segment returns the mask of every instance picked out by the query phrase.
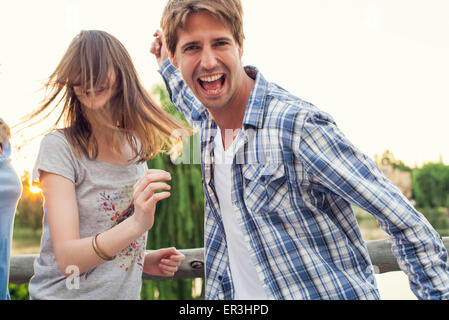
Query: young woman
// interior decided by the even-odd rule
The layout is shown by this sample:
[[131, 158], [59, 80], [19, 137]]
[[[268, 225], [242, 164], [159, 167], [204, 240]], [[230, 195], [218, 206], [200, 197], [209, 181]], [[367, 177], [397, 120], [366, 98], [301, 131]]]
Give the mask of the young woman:
[[169, 173], [161, 170], [148, 170], [146, 161], [161, 151], [170, 147], [172, 132], [185, 130], [182, 124], [154, 104], [140, 82], [128, 53], [117, 39], [105, 32], [99, 31], [82, 31], [73, 41], [46, 85], [47, 95], [42, 106], [28, 120], [41, 116], [46, 117], [56, 109], [50, 105], [63, 107], [57, 121], [64, 120], [64, 129], [56, 130], [43, 137], [33, 173], [33, 181], [39, 181], [43, 191], [44, 201], [44, 219], [40, 256], [34, 264], [34, 275], [29, 284], [30, 299], [140, 299], [142, 272], [162, 276], [172, 276], [185, 257], [174, 248], [163, 249], [145, 253], [147, 231], [153, 226], [155, 210], [157, 202], [170, 196]]
[[19, 177], [11, 165], [9, 159], [11, 147], [9, 142], [10, 136], [10, 130], [7, 124], [0, 118], [0, 300], [10, 300], [8, 286], [10, 259], [10, 254], [14, 215], [22, 190], [22, 186]]

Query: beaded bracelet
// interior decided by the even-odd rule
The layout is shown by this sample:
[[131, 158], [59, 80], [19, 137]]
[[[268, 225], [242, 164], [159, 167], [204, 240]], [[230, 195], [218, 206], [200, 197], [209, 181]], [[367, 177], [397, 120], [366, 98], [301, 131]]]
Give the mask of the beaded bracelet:
[[98, 233], [93, 237], [92, 238], [92, 246], [94, 250], [97, 255], [98, 256], [102, 259], [106, 261], [110, 261], [116, 258], [114, 257], [116, 256], [111, 257], [103, 253], [98, 247], [97, 242], [97, 238], [100, 233]]

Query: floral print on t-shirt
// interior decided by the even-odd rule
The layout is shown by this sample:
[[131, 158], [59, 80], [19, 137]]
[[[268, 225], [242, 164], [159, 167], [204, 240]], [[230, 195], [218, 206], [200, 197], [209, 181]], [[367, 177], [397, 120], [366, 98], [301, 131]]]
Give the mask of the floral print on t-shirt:
[[[99, 194], [99, 201], [98, 208], [101, 213], [99, 217], [104, 222], [106, 229], [110, 229], [120, 223], [133, 214], [134, 208], [132, 204], [133, 186], [135, 182], [127, 185], [120, 190], [110, 193], [104, 192]], [[135, 267], [139, 268], [143, 270], [144, 257], [146, 246], [146, 232], [143, 235], [133, 241], [129, 246], [118, 253], [113, 261], [124, 271], [128, 271]]]

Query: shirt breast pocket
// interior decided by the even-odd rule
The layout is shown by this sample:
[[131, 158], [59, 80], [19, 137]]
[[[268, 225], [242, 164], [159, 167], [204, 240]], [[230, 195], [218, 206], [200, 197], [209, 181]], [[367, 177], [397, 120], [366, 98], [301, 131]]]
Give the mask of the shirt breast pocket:
[[250, 212], [256, 214], [271, 213], [280, 211], [282, 207], [290, 206], [288, 184], [285, 168], [283, 164], [250, 164], [242, 166], [242, 173], [244, 180], [244, 199], [246, 206]]

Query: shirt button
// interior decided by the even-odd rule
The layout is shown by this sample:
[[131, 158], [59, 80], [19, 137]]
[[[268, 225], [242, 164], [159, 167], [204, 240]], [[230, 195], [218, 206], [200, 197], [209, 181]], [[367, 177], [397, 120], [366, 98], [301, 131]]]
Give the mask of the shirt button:
[[260, 177], [261, 182], [265, 182], [265, 177], [263, 176]]
[[223, 278], [220, 274], [218, 277], [219, 282], [220, 281], [222, 281], [222, 277]]

